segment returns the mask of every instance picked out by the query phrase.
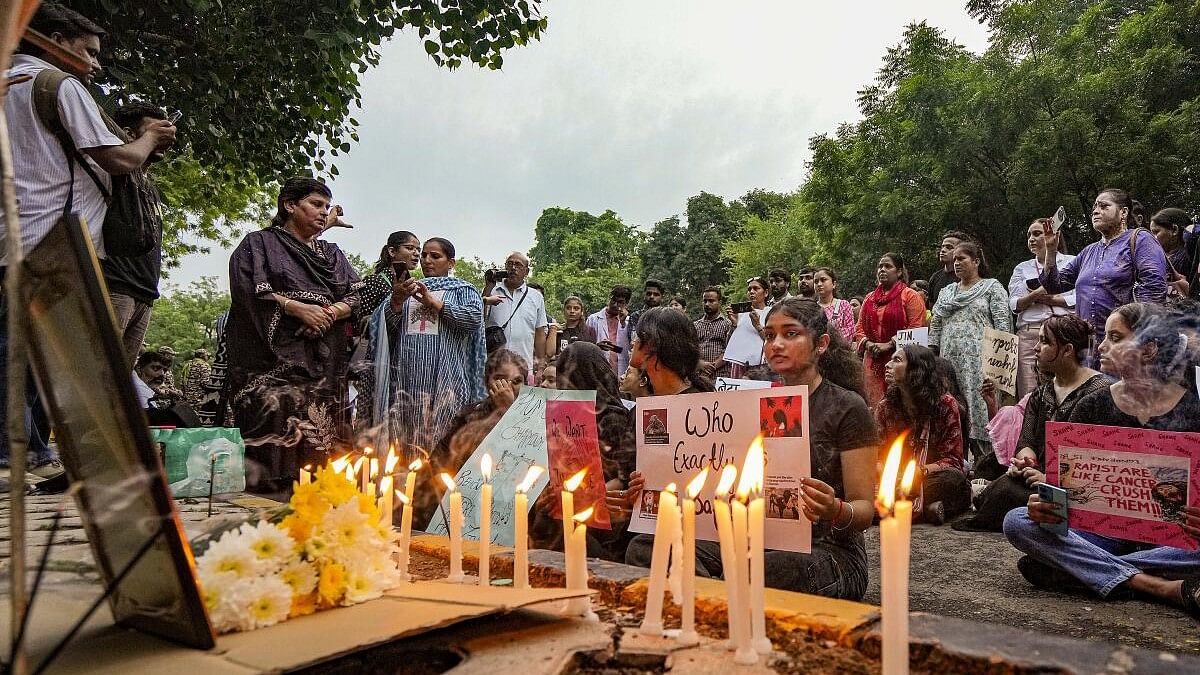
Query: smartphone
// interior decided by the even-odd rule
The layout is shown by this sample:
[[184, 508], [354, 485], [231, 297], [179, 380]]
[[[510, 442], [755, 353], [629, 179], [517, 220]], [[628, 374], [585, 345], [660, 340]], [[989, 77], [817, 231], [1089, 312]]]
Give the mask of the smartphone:
[[176, 111], [168, 115], [167, 121], [171, 123], [172, 125], [176, 125], [181, 118], [183, 113], [180, 111]]
[[1055, 505], [1055, 513], [1062, 518], [1062, 522], [1057, 524], [1039, 523], [1041, 527], [1061, 536], [1065, 536], [1069, 533], [1068, 519], [1068, 497], [1065, 489], [1045, 483], [1037, 483], [1039, 499], [1045, 502], [1049, 502]]
[[752, 309], [752, 304], [749, 302], [737, 302], [731, 303], [730, 307], [733, 313], [740, 314], [749, 313]]
[[1041, 286], [1040, 278], [1031, 278], [1026, 280], [1026, 285], [1029, 291], [1035, 290]]
[[1052, 219], [1050, 225], [1050, 230], [1047, 234], [1058, 232], [1065, 221], [1066, 215], [1065, 207], [1060, 206]]

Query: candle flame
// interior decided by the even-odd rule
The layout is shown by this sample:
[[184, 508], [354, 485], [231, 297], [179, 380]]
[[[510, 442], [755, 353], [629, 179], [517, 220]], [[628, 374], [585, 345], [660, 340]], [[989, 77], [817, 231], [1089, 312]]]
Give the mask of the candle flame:
[[360, 456], [350, 465], [353, 473], [357, 474], [364, 460], [364, 457]]
[[916, 464], [915, 459], [910, 459], [905, 469], [901, 482], [901, 486], [902, 492], [905, 497], [910, 493], [915, 476]]
[[737, 475], [737, 468], [732, 464], [726, 464], [722, 470], [715, 491], [715, 497], [727, 497], [735, 482]]
[[447, 473], [444, 472], [440, 474], [440, 478], [450, 491], [456, 491], [456, 485], [454, 479]]
[[544, 470], [541, 466], [535, 465], [530, 465], [524, 479], [521, 482], [516, 488], [516, 491], [520, 493], [527, 493], [540, 476]]
[[883, 467], [876, 503], [876, 507], [882, 516], [890, 515], [894, 506], [896, 486], [904, 443], [908, 432], [906, 431], [896, 437], [890, 448]]
[[570, 492], [574, 492], [582, 483], [587, 473], [587, 468], [585, 467], [565, 481], [563, 484], [564, 489]]
[[311, 472], [313, 467], [312, 468], [312, 464], [307, 464], [302, 468], [306, 471], [307, 471]]
[[413, 462], [409, 464], [409, 471], [417, 471], [421, 469], [423, 465], [422, 459], [417, 457]]
[[590, 519], [594, 511], [594, 506], [586, 509], [578, 513], [573, 516], [573, 520], [577, 522], [582, 523]]
[[402, 490], [394, 490], [395, 496], [402, 504], [407, 505], [411, 502]]
[[673, 493], [677, 491], [676, 483], [673, 482], [669, 484], [664, 488], [664, 492], [669, 492]]
[[705, 467], [700, 473], [695, 476], [691, 482], [689, 482], [686, 488], [688, 498], [694, 500], [699, 494], [707, 480], [709, 468]]
[[481, 460], [481, 472], [485, 480], [490, 480], [492, 473], [493, 464], [491, 454], [485, 452]]
[[395, 452], [394, 446], [389, 451], [384, 467], [384, 473], [389, 474], [394, 473], [397, 463], [398, 465], [399, 457]]
[[337, 473], [342, 473], [349, 461], [347, 454], [342, 456], [331, 461], [329, 466]]
[[363, 448], [362, 453], [364, 456], [368, 456], [374, 453], [373, 447], [367, 446]]
[[761, 489], [764, 459], [763, 438], [760, 433], [750, 445], [746, 455], [738, 482], [737, 495], [739, 500], [746, 501], [750, 491]]

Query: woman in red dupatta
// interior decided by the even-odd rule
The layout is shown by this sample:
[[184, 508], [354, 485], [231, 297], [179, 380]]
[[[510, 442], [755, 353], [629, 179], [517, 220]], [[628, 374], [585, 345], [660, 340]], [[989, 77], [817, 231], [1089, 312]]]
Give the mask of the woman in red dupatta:
[[868, 406], [874, 408], [886, 391], [885, 366], [895, 349], [894, 336], [901, 330], [925, 326], [925, 303], [920, 294], [907, 286], [905, 282], [907, 275], [904, 259], [898, 253], [884, 253], [879, 261], [877, 269], [878, 287], [864, 298], [855, 335], [858, 352], [863, 355]]

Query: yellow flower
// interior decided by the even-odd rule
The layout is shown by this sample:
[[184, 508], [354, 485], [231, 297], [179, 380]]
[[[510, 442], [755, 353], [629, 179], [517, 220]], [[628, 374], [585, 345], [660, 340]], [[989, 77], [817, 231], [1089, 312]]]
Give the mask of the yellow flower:
[[315, 484], [301, 486], [293, 495], [290, 502], [290, 506], [293, 512], [301, 518], [311, 522], [319, 520], [330, 507], [330, 503]]
[[337, 563], [329, 563], [321, 567], [318, 585], [318, 595], [322, 606], [336, 606], [345, 592], [346, 576], [345, 567]]
[[280, 526], [286, 530], [291, 538], [298, 542], [306, 542], [310, 536], [312, 531], [312, 522], [295, 513], [285, 517]]
[[334, 506], [340, 505], [350, 500], [358, 492], [356, 484], [348, 479], [344, 475], [328, 470], [319, 470], [317, 480], [312, 484], [317, 486], [320, 493]]
[[292, 618], [305, 615], [312, 614], [316, 611], [317, 597], [317, 593], [309, 593], [301, 595], [293, 595], [291, 609], [288, 617]]
[[381, 520], [377, 502], [369, 496], [360, 492], [357, 496], [358, 505], [361, 512], [367, 515], [372, 522]]

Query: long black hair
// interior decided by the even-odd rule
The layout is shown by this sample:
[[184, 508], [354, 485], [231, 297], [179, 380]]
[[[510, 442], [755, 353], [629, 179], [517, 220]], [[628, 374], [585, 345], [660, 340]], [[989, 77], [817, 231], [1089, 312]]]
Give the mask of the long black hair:
[[379, 259], [374, 268], [376, 273], [386, 272], [391, 266], [391, 257], [389, 253], [389, 249], [398, 248], [410, 239], [417, 241], [418, 245], [420, 244], [419, 238], [411, 232], [407, 231], [398, 231], [390, 233], [386, 244], [382, 247]]
[[830, 331], [828, 320], [823, 310], [817, 302], [811, 299], [794, 297], [775, 303], [765, 316], [768, 321], [773, 314], [780, 312], [802, 324], [809, 332], [810, 338], [814, 345], [825, 335], [829, 336], [829, 346], [820, 356], [817, 362], [817, 367], [822, 377], [843, 388], [858, 394], [865, 400], [866, 396], [863, 365], [851, 349], [849, 344], [839, 331]]
[[[903, 381], [889, 385], [885, 393], [885, 399], [908, 428], [918, 428], [929, 424], [935, 415], [938, 404], [946, 390], [938, 371], [936, 355], [927, 347], [919, 345], [908, 345], [901, 347], [907, 360]], [[911, 410], [904, 405], [903, 391], [907, 390], [912, 406]]]
[[645, 311], [640, 317], [636, 330], [637, 336], [643, 347], [656, 355], [660, 363], [683, 379], [691, 383], [692, 387], [701, 391], [714, 391], [713, 382], [697, 373], [700, 360], [698, 335], [691, 320], [684, 314], [666, 307], [656, 307]]
[[287, 222], [289, 215], [284, 204], [298, 202], [310, 194], [317, 193], [331, 199], [332, 193], [329, 187], [324, 183], [311, 177], [294, 177], [288, 179], [281, 188], [277, 201], [277, 212], [271, 222], [271, 226], [280, 227]]

